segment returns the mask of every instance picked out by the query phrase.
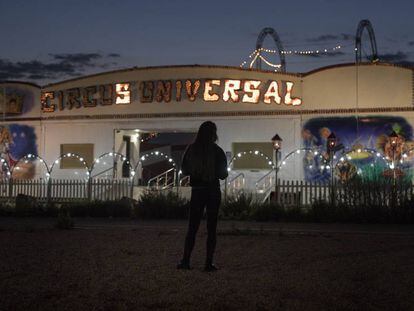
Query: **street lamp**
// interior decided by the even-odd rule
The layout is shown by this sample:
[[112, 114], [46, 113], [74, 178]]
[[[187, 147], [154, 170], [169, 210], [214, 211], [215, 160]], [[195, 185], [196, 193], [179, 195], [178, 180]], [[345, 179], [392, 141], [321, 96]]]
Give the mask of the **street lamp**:
[[331, 182], [330, 180], [331, 186], [331, 204], [334, 205], [334, 189], [333, 170], [333, 157], [336, 150], [337, 143], [338, 141], [336, 136], [333, 131], [327, 138], [327, 146], [326, 146], [330, 164], [330, 176]]
[[398, 134], [393, 130], [389, 136], [389, 139], [392, 152], [392, 160], [393, 178], [393, 182], [395, 185], [396, 180], [395, 161], [395, 152], [397, 147], [398, 141]]
[[282, 145], [282, 141], [283, 141], [278, 134], [275, 134], [271, 140], [272, 140], [274, 153], [275, 169], [275, 202], [277, 202], [278, 198], [278, 160], [279, 150], [281, 149]]

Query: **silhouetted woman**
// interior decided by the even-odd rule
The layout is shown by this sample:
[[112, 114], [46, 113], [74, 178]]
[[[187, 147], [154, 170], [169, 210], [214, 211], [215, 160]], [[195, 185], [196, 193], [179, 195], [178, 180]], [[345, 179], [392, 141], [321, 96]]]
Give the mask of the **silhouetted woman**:
[[190, 269], [190, 258], [195, 242], [196, 236], [204, 210], [206, 207], [207, 221], [207, 247], [205, 267], [205, 271], [213, 271], [218, 270], [213, 263], [213, 259], [216, 243], [216, 232], [218, 213], [221, 200], [221, 195], [219, 179], [224, 179], [228, 176], [227, 167], [227, 160], [224, 152], [216, 143], [218, 138], [216, 125], [210, 121], [205, 121], [200, 127], [195, 142], [188, 147], [184, 155], [181, 170], [184, 175], [190, 175], [190, 184], [192, 188], [190, 206], [188, 231], [186, 237], [183, 258], [177, 266], [178, 269]]

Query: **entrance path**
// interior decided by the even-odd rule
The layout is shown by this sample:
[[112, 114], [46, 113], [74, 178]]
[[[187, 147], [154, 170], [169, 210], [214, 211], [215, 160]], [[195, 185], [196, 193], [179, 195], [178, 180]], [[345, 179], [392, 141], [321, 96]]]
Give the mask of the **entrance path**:
[[310, 311], [333, 310], [339, 311], [370, 310], [414, 310], [414, 226], [337, 224], [266, 223], [251, 222], [220, 221], [215, 261], [221, 269], [216, 273], [203, 273], [206, 235], [205, 222], [200, 229], [191, 261], [193, 271], [176, 270], [176, 264], [181, 257], [187, 223], [183, 220], [148, 221], [125, 219], [76, 218], [74, 230], [59, 230], [53, 228], [57, 218], [0, 218], [0, 310], [231, 310], [285, 310]]

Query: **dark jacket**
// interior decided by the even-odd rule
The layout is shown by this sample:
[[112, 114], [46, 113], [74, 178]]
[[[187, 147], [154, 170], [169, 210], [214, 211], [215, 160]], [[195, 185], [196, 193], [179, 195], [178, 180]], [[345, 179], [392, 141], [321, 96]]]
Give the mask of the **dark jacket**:
[[228, 176], [227, 165], [227, 160], [226, 156], [224, 152], [218, 145], [214, 144], [214, 154], [210, 155], [215, 157], [215, 168], [214, 177], [211, 181], [207, 181], [203, 180], [200, 176], [196, 176], [191, 170], [191, 152], [188, 152], [192, 145], [188, 147], [183, 157], [181, 168], [182, 174], [185, 176], [190, 175], [190, 185], [193, 187], [219, 187], [219, 179], [223, 180]]

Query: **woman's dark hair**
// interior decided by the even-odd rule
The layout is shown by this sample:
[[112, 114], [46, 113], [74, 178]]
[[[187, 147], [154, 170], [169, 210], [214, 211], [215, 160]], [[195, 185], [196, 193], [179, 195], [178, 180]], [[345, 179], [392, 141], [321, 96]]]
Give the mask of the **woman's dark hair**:
[[210, 121], [206, 121], [200, 125], [194, 144], [202, 146], [216, 142], [218, 138], [217, 135], [217, 129], [216, 124]]
[[206, 121], [200, 126], [194, 143], [190, 147], [190, 153], [191, 165], [193, 174], [206, 181], [212, 181], [215, 177], [215, 143], [218, 139], [217, 133], [217, 129], [216, 124], [210, 121]]

